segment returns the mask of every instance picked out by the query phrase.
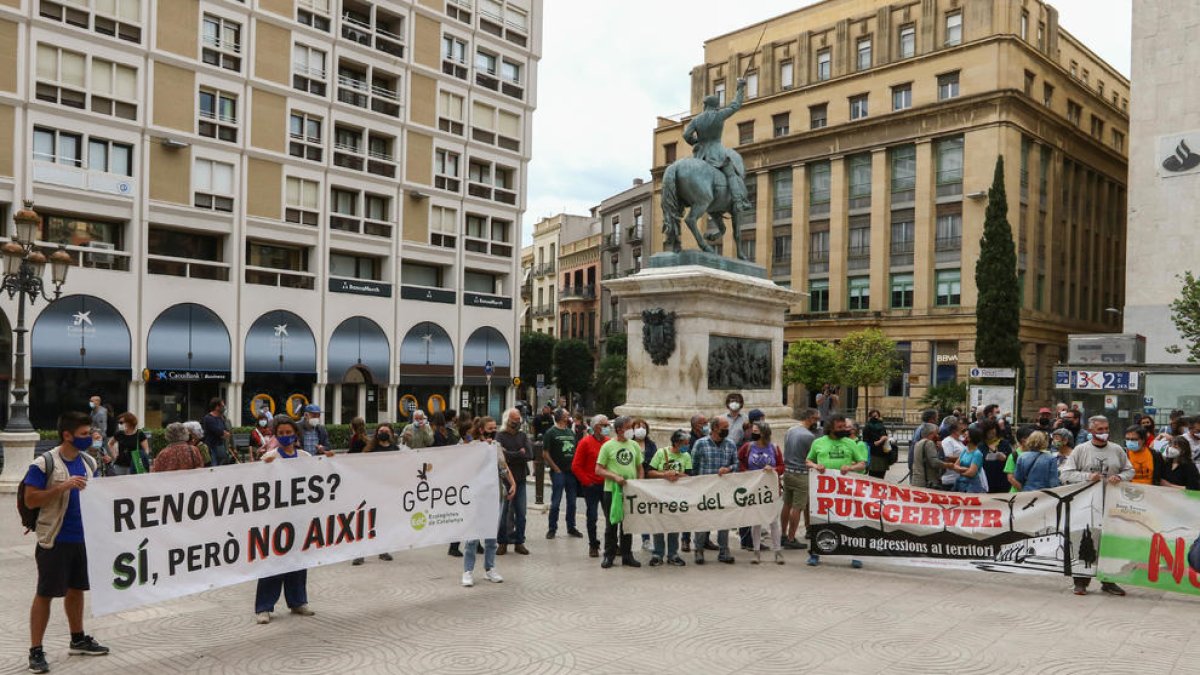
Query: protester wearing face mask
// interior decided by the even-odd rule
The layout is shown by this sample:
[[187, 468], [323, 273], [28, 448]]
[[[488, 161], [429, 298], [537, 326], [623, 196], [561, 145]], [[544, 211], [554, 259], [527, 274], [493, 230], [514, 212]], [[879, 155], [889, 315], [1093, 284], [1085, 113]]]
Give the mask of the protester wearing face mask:
[[589, 557], [595, 558], [599, 556], [600, 543], [597, 531], [597, 520], [603, 494], [604, 479], [597, 474], [595, 469], [600, 449], [611, 437], [612, 433], [607, 416], [601, 414], [591, 418], [591, 433], [581, 439], [576, 449], [572, 462], [571, 469], [580, 485], [581, 491], [585, 500], [585, 516], [589, 545]]
[[[307, 590], [307, 569], [293, 571], [258, 579], [255, 606], [257, 624], [268, 624], [271, 620], [271, 615], [282, 591], [287, 605], [292, 613], [301, 616], [311, 616], [315, 613], [308, 607]], [[276, 420], [276, 439], [278, 447], [264, 454], [262, 459], [266, 464], [278, 460], [312, 459], [312, 455], [299, 446], [299, 437], [295, 422], [288, 419]]]
[[[730, 439], [729, 422], [727, 416], [717, 416], [711, 423], [711, 430], [709, 435], [700, 439], [690, 447], [695, 475], [725, 475], [738, 470], [737, 448]], [[718, 561], [727, 564], [732, 564], [736, 561], [729, 551], [729, 530], [717, 531]], [[695, 551], [694, 557], [696, 564], [705, 564], [704, 553], [710, 537], [710, 531], [694, 533]]]
[[251, 431], [250, 438], [254, 458], [258, 459], [266, 452], [275, 448], [274, 435], [271, 416], [268, 410], [264, 410], [257, 419], [255, 428]]
[[[503, 503], [501, 524], [498, 535], [498, 555], [506, 555], [509, 542], [514, 544], [514, 551], [521, 555], [528, 555], [529, 551], [526, 547], [526, 480], [529, 474], [528, 464], [532, 456], [532, 442], [521, 429], [523, 419], [520, 412], [514, 407], [505, 412], [503, 427], [495, 433], [495, 440], [503, 449], [508, 466], [517, 487], [514, 498]], [[510, 520], [514, 524], [511, 532], [508, 527]]]
[[[400, 450], [392, 426], [386, 422], [381, 424], [376, 428], [374, 436], [368, 441], [363, 450], [364, 453], [378, 453]], [[386, 552], [379, 555], [379, 559], [383, 561], [393, 561], [393, 556]], [[352, 565], [357, 566], [364, 564], [364, 558], [353, 559]], [[355, 421], [362, 421], [360, 417]]]
[[[768, 423], [760, 421], [751, 425], [750, 441], [742, 446], [738, 453], [739, 467], [740, 471], [766, 471], [774, 476], [777, 486], [782, 489], [781, 477], [784, 473], [785, 468], [783, 452], [772, 440], [772, 431]], [[772, 518], [768, 525], [770, 540], [770, 549], [774, 554], [775, 563], [783, 565], [781, 526], [779, 519]], [[750, 547], [754, 556], [751, 564], [761, 564], [762, 524], [757, 524], [750, 527]]]
[[[1065, 484], [1106, 481], [1115, 485], [1133, 480], [1135, 473], [1129, 458], [1122, 447], [1109, 441], [1109, 421], [1103, 416], [1094, 416], [1089, 421], [1091, 440], [1076, 447], [1060, 468], [1060, 481]], [[1074, 577], [1074, 594], [1086, 596], [1091, 577]], [[1104, 582], [1101, 586], [1102, 591], [1112, 595], [1121, 596], [1125, 595], [1125, 591], [1112, 582]]]
[[699, 414], [691, 416], [690, 422], [689, 446], [693, 446], [697, 441], [710, 433], [707, 419], [704, 415]]
[[[471, 587], [475, 584], [473, 574], [477, 553], [484, 553], [485, 578], [492, 583], [500, 583], [504, 580], [495, 568], [495, 558], [497, 550], [496, 538], [486, 538], [482, 544], [477, 540], [468, 540], [464, 545], [465, 554], [459, 553], [464, 559], [464, 570], [461, 583], [464, 587]], [[513, 499], [516, 494], [517, 487], [507, 463], [503, 449], [492, 440], [496, 434], [496, 422], [490, 417], [484, 417], [480, 422], [481, 435], [495, 448], [497, 457], [497, 469], [500, 480], [499, 498], [502, 504]]]
[[1161, 486], [1190, 490], [1200, 490], [1200, 473], [1192, 457], [1190, 445], [1185, 438], [1176, 438], [1162, 446], [1162, 453], [1164, 460], [1164, 468], [1161, 482]]
[[1060, 469], [1073, 450], [1075, 445], [1074, 440], [1075, 436], [1070, 430], [1063, 428], [1055, 430], [1051, 437], [1051, 450], [1055, 453], [1055, 457], [1057, 464]]
[[111, 475], [145, 474], [150, 471], [149, 443], [147, 435], [138, 428], [138, 419], [132, 412], [126, 412], [117, 417], [117, 421], [120, 427], [108, 442], [108, 456], [113, 458], [110, 467]]
[[404, 428], [402, 435], [401, 442], [406, 446], [413, 449], [420, 449], [434, 446], [434, 435], [433, 430], [423, 410], [417, 409], [412, 412], [412, 422]]
[[213, 466], [225, 465], [231, 461], [229, 442], [231, 438], [231, 433], [224, 417], [225, 403], [222, 398], [213, 398], [209, 404], [209, 412], [200, 421], [203, 432], [203, 439], [209, 450]]
[[[651, 461], [649, 470], [645, 474], [647, 478], [661, 479], [673, 482], [686, 478], [688, 470], [692, 468], [692, 457], [688, 451], [689, 433], [681, 429], [672, 433], [670, 446], [658, 449]], [[652, 568], [664, 563], [674, 566], [685, 566], [685, 562], [678, 556], [679, 544], [679, 533], [657, 534], [653, 536], [653, 556], [649, 563]]]
[[961, 454], [967, 449], [963, 440], [966, 433], [966, 425], [957, 421], [950, 423], [942, 437], [941, 444], [942, 454], [947, 463], [946, 469], [941, 476], [942, 488], [948, 490], [953, 490], [957, 481], [958, 475], [953, 468]]
[[[812, 444], [807, 461], [808, 470], [823, 474], [829, 471], [842, 475], [850, 473], [860, 473], [865, 470], [868, 458], [865, 446], [849, 436], [849, 422], [842, 414], [832, 414], [826, 426], [826, 435], [816, 439]], [[820, 564], [819, 554], [811, 553], [806, 564], [816, 566]], [[861, 561], [852, 559], [851, 566], [856, 569], [863, 567]], [[810, 551], [815, 551], [810, 542]]]
[[1139, 424], [1126, 429], [1124, 443], [1127, 456], [1134, 469], [1134, 476], [1131, 482], [1150, 485], [1160, 485], [1164, 461], [1161, 454], [1147, 445], [1145, 429]]
[[1048, 445], [1046, 433], [1036, 430], [1025, 440], [1024, 451], [1016, 462], [1013, 477], [1020, 491], [1035, 491], [1059, 486], [1058, 464]]
[[740, 393], [735, 392], [727, 395], [725, 403], [727, 412], [719, 417], [729, 422], [729, 439], [735, 447], [739, 447], [743, 443], [744, 431], [744, 427], [747, 422], [747, 417], [741, 411], [744, 405], [744, 400]]
[[320, 421], [322, 410], [317, 404], [310, 404], [304, 408], [305, 419], [303, 428], [299, 435], [304, 449], [312, 455], [323, 454], [329, 457], [333, 456], [328, 433], [324, 425]]
[[616, 555], [620, 554], [622, 566], [641, 567], [640, 563], [633, 557], [632, 544], [632, 535], [623, 530], [623, 487], [628, 480], [644, 477], [642, 447], [634, 440], [635, 432], [630, 417], [622, 416], [613, 421], [612, 427], [616, 437], [606, 442], [601, 448], [596, 463], [596, 474], [605, 479], [602, 507], [602, 514], [606, 519], [604, 542], [604, 554], [601, 567], [607, 569], [613, 566]]

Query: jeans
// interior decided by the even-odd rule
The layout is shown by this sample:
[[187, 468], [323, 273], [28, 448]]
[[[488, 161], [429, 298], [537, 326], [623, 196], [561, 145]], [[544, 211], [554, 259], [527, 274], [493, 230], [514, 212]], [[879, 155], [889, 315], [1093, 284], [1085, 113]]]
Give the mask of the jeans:
[[749, 547], [751, 544], [751, 527], [740, 527], [738, 531], [740, 543], [743, 547]]
[[[470, 572], [474, 570], [476, 558], [476, 550], [479, 540], [469, 540], [463, 544], [464, 571]], [[485, 571], [495, 568], [495, 561], [497, 550], [497, 541], [493, 538], [484, 539], [484, 565]]]
[[[516, 482], [516, 493], [512, 500], [505, 501], [502, 510], [497, 540], [499, 544], [508, 544], [523, 545], [525, 541], [526, 519], [526, 482], [522, 480]], [[510, 538], [507, 525], [511, 513], [514, 523], [514, 532]]]
[[557, 531], [560, 501], [565, 491], [566, 501], [566, 510], [565, 521], [568, 531], [576, 530], [576, 502], [578, 497], [579, 485], [575, 476], [569, 471], [552, 473], [552, 492], [549, 513], [549, 525], [548, 530], [551, 534]]
[[224, 443], [214, 443], [209, 447], [211, 459], [211, 466], [215, 467], [223, 465], [229, 462], [230, 457], [227, 451]]
[[669, 560], [678, 557], [679, 533], [670, 533], [666, 535], [659, 533], [653, 535], [654, 544], [653, 555], [658, 558], [664, 559], [664, 540], [665, 538], [666, 554], [665, 559]]
[[[719, 559], [724, 559], [730, 557], [729, 544], [729, 530], [721, 530], [717, 532], [717, 541], [719, 549]], [[709, 541], [711, 532], [706, 531], [701, 532], [696, 532], [694, 536], [694, 549], [697, 555], [702, 555], [705, 546]]]
[[625, 532], [622, 523], [612, 524], [608, 515], [611, 509], [612, 501], [612, 492], [604, 491], [602, 496], [603, 514], [605, 525], [604, 548], [604, 556], [608, 558], [615, 558], [618, 553], [624, 558], [632, 557], [632, 535]]
[[600, 484], [584, 487], [583, 486], [582, 491], [585, 501], [586, 515], [586, 526], [590, 547], [597, 548], [600, 546], [600, 542], [597, 531], [597, 525], [598, 513], [604, 492], [602, 483]]
[[307, 570], [300, 570], [258, 579], [255, 604], [255, 613], [272, 612], [282, 589], [288, 608], [294, 608], [306, 605], [308, 601], [306, 588]]

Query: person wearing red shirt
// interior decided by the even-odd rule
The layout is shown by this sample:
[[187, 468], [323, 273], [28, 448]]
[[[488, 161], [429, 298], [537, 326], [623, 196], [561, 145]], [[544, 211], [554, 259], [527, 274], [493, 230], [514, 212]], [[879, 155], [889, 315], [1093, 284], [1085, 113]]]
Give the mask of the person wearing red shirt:
[[600, 543], [597, 532], [597, 523], [599, 508], [604, 490], [604, 479], [597, 475], [595, 469], [601, 446], [608, 441], [611, 434], [608, 418], [604, 415], [596, 415], [591, 421], [591, 433], [583, 437], [576, 447], [572, 463], [572, 471], [580, 484], [586, 507], [586, 520], [589, 543], [589, 557], [599, 557]]

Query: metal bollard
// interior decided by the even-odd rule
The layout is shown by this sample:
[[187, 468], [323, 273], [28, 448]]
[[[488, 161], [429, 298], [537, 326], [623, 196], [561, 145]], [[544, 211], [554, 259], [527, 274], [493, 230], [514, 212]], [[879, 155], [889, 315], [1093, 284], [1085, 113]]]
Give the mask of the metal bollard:
[[535, 487], [535, 504], [540, 505], [544, 504], [544, 488], [545, 464], [542, 458], [544, 450], [543, 445], [540, 441], [534, 444], [534, 465]]

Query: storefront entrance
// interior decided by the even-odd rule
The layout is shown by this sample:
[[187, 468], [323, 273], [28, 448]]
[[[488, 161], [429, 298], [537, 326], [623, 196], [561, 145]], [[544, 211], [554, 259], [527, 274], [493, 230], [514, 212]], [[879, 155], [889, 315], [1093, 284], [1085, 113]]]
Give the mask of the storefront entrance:
[[454, 381], [455, 351], [449, 335], [441, 326], [432, 322], [420, 322], [407, 332], [401, 344], [400, 353], [400, 385], [398, 391], [398, 413], [400, 421], [407, 421], [415, 409], [422, 409], [428, 414], [457, 408], [456, 402], [450, 399]]
[[284, 413], [299, 419], [304, 405], [310, 402], [316, 382], [316, 343], [312, 331], [302, 319], [293, 313], [283, 310], [276, 310], [263, 315], [248, 330], [245, 342], [245, 382], [243, 388], [242, 408], [243, 420], [248, 424], [263, 411], [273, 414]]
[[326, 398], [329, 409], [337, 413], [336, 422], [347, 424], [360, 415], [369, 424], [378, 423], [381, 404], [386, 411], [386, 400], [390, 371], [390, 347], [386, 335], [376, 323], [363, 317], [352, 317], [342, 322], [330, 338], [327, 360], [328, 364]]

